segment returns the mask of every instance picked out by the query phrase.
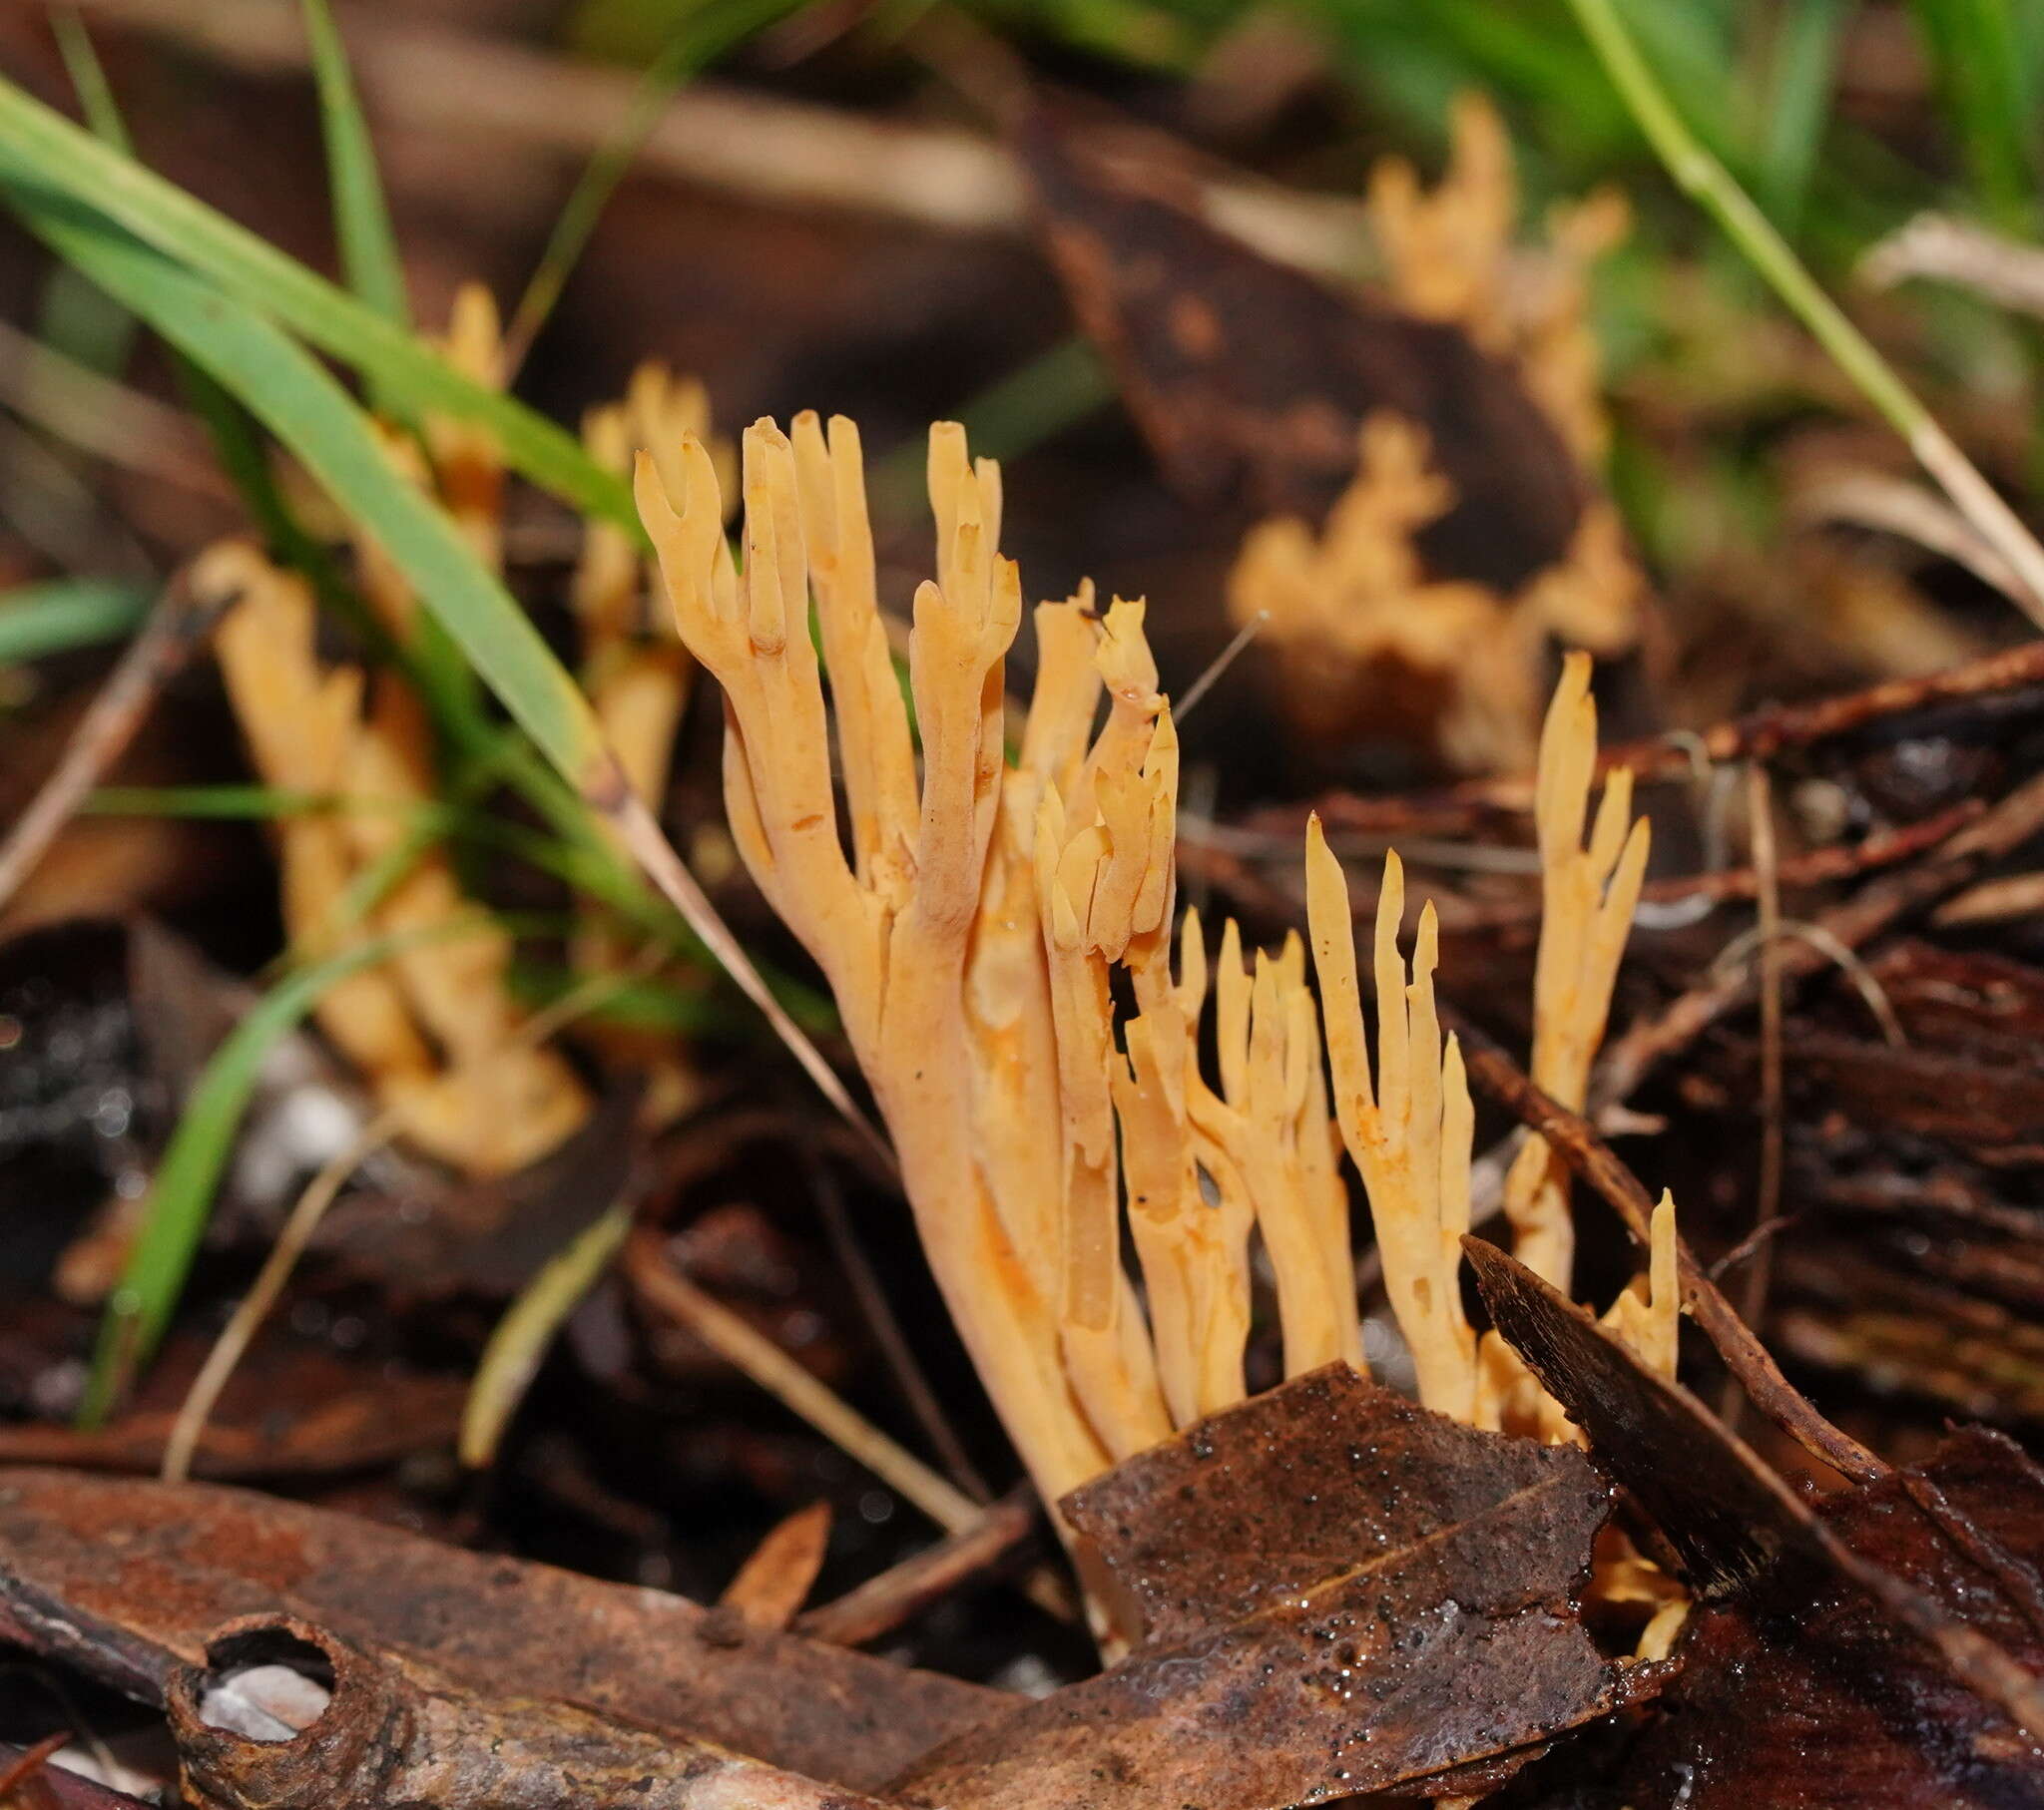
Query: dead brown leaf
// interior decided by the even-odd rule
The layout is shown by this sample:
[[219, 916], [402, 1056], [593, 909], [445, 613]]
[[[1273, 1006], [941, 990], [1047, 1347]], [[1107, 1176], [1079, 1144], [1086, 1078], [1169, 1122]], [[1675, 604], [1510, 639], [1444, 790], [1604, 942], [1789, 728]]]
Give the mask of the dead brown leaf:
[[1465, 1238], [1480, 1288], [1500, 1331], [1589, 1436], [1600, 1464], [1642, 1504], [1707, 1598], [1676, 1650], [1684, 1671], [1634, 1762], [1628, 1802], [1642, 1807], [1836, 1806], [2044, 1804], [2044, 1596], [2035, 1569], [2044, 1556], [2044, 1475], [2009, 1441], [1978, 1428], [1956, 1434], [1925, 1466], [1895, 1471], [1811, 1505], [1687, 1392], [1654, 1376], [1569, 1301], [1499, 1249]]
[[1418, 318], [1368, 296], [1338, 293], [1298, 270], [1272, 262], [1209, 223], [1187, 154], [1150, 132], [1078, 118], [1068, 105], [1040, 101], [1022, 121], [1017, 140], [1047, 245], [1082, 325], [1111, 359], [1128, 404], [1173, 483], [1204, 504], [1245, 501], [1258, 513], [1320, 519], [1356, 470], [1358, 427], [1374, 411], [1387, 410], [1423, 426], [1455, 502], [1417, 536], [1434, 576], [1469, 579], [1508, 594], [1564, 558], [1585, 502], [1585, 484], [1558, 433], [1508, 366], [1481, 351], [1461, 328]]
[[1627, 1689], [1577, 1621], [1575, 1599], [1608, 1499], [1579, 1452], [1476, 1431], [1424, 1410], [1338, 1365], [1310, 1373], [1131, 1460], [1065, 1499], [1062, 1510], [1139, 1607], [1147, 1636], [1118, 1666], [968, 1734], [913, 1770], [896, 1790], [951, 1810], [1056, 1804], [1068, 1810], [1253, 1810], [1392, 1787], [1534, 1743], [1609, 1709]]

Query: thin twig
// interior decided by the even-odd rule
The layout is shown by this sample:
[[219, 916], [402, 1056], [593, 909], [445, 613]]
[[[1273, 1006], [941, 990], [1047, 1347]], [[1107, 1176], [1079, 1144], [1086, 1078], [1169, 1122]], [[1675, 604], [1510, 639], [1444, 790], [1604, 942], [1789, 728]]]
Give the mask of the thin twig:
[[[1813, 945], [1806, 939], [1783, 952], [1782, 975], [1785, 984], [1816, 972], [1834, 959], [1833, 946], [1853, 951], [1907, 916], [1968, 885], [1988, 865], [2044, 829], [2044, 774], [2028, 780], [1950, 836], [1933, 854], [1907, 869], [1882, 875], [1812, 921], [1827, 940]], [[1593, 1113], [1629, 1099], [1651, 1072], [1752, 998], [1750, 973], [1712, 975], [1656, 1013], [1637, 1020], [1604, 1050], [1591, 1095]]]
[[792, 1632], [844, 1645], [861, 1645], [882, 1637], [967, 1583], [993, 1570], [1027, 1540], [1036, 1522], [1033, 1502], [1025, 1492], [1018, 1492], [987, 1507], [970, 1526], [913, 1555], [843, 1594], [794, 1618]]
[[833, 1251], [858, 1303], [869, 1329], [919, 1425], [954, 1482], [975, 1501], [990, 1501], [992, 1492], [971, 1461], [906, 1340], [883, 1287], [857, 1236], [835, 1175], [807, 1138], [796, 1138], [796, 1146]]
[[1762, 947], [1779, 944], [1786, 939], [1801, 941], [1838, 968], [1858, 992], [1891, 1048], [1905, 1047], [1907, 1037], [1881, 983], [1861, 957], [1820, 924], [1778, 917], [1771, 931], [1757, 925], [1731, 941], [1712, 963], [1713, 973], [1734, 973]]
[[[1945, 705], [2044, 685], [2044, 642], [2031, 642], [1926, 676], [1888, 680], [1863, 689], [1792, 706], [1770, 705], [1697, 731], [1681, 731], [1601, 749], [1599, 772], [1626, 766], [1641, 783], [1694, 774], [1700, 762], [1723, 763], [1805, 747]], [[1366, 798], [1340, 792], [1324, 795], [1314, 806], [1328, 829], [1402, 835], [1421, 825], [1439, 834], [1447, 824], [1481, 828], [1497, 816], [1530, 813], [1534, 797], [1533, 775], [1522, 773], [1470, 780], [1429, 792]], [[1288, 805], [1281, 810], [1260, 813], [1255, 823], [1296, 841], [1304, 813]]]
[[161, 689], [183, 665], [233, 597], [212, 592], [194, 580], [191, 567], [175, 574], [76, 727], [56, 767], [0, 847], [0, 912], [5, 908], [93, 788], [133, 741]]
[[1209, 664], [1174, 704], [1174, 719], [1181, 726], [1200, 701], [1269, 623], [1269, 610], [1259, 610], [1237, 632], [1227, 645]]
[[51, 1759], [75, 1738], [70, 1729], [61, 1729], [46, 1736], [23, 1751], [0, 1772], [0, 1804], [6, 1804], [23, 1785], [42, 1771]]
[[2044, 873], [2028, 872], [1988, 879], [1949, 899], [1932, 914], [1932, 922], [1942, 926], [2004, 921], [2044, 914]]
[[2012, 599], [2038, 625], [2044, 628], [2044, 549], [1878, 351], [1823, 290], [1740, 185], [1691, 132], [1636, 45], [1615, 0], [1570, 0], [1571, 6], [1626, 105], [1676, 183], [1705, 209], [1890, 426], [1973, 526], [2015, 572], [2022, 588]]
[[681, 1274], [668, 1260], [658, 1233], [641, 1229], [626, 1242], [625, 1270], [639, 1295], [666, 1316], [686, 1326], [714, 1350], [943, 1528], [954, 1533], [974, 1522], [981, 1507], [849, 1406], [771, 1340]]
[[[1759, 879], [1756, 929], [1759, 941], [1761, 1028], [1761, 1148], [1754, 1217], [1755, 1229], [1779, 1218], [1784, 1164], [1783, 989], [1781, 969], [1781, 912], [1773, 790], [1766, 762], [1754, 760], [1747, 767], [1748, 808], [1753, 867]], [[1753, 1261], [1745, 1274], [1739, 1306], [1741, 1318], [1756, 1329], [1761, 1323], [1772, 1272], [1773, 1243], [1765, 1240], [1755, 1245]], [[1719, 1416], [1736, 1433], [1745, 1399], [1730, 1376]]]

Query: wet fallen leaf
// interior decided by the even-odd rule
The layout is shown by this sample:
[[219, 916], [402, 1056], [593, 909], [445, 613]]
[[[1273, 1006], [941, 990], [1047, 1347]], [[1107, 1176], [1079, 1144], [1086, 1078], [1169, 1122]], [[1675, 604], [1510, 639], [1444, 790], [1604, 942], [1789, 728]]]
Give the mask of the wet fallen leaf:
[[1054, 1803], [1068, 1810], [1253, 1810], [1392, 1787], [1531, 1744], [1604, 1712], [1627, 1694], [1627, 1680], [1595, 1650], [1574, 1605], [1609, 1499], [1580, 1452], [1475, 1431], [1418, 1407], [1335, 1365], [1213, 1418], [1067, 1497], [1062, 1510], [1139, 1607], [1147, 1633], [1137, 1651], [1101, 1675], [1029, 1704], [940, 1750], [896, 1787], [919, 1801], [965, 1810]]
[[1630, 1765], [1625, 1801], [1642, 1809], [1729, 1810], [1761, 1803], [1858, 1810], [1925, 1804], [2017, 1806], [2044, 1804], [2044, 1600], [2035, 1570], [2044, 1557], [2044, 1476], [2012, 1442], [1979, 1428], [1957, 1432], [1928, 1462], [1837, 1493], [1812, 1507], [1686, 1392], [1655, 1377], [1571, 1303], [1503, 1252], [1472, 1238], [1464, 1241], [1497, 1328], [1589, 1434], [1599, 1462], [1641, 1502], [1707, 1597], [1676, 1648], [1683, 1671]]
[[[565, 1697], [652, 1728], [704, 1740], [806, 1775], [866, 1790], [1011, 1704], [1003, 1694], [783, 1633], [740, 1628], [736, 1638], [705, 1639], [706, 1610], [682, 1597], [594, 1581], [533, 1563], [460, 1551], [393, 1530], [233, 1489], [123, 1481], [53, 1470], [0, 1471], [0, 1634], [34, 1600], [73, 1628], [92, 1622], [118, 1634], [118, 1649], [85, 1667], [108, 1681], [109, 1664], [133, 1667], [132, 1695], [160, 1695], [166, 1681], [155, 1654], [198, 1665], [216, 1628], [239, 1615], [295, 1615], [340, 1637], [421, 1660], [492, 1696]], [[28, 1642], [48, 1650], [47, 1625]]]
[[[1788, 1555], [1747, 1592], [1700, 1611], [1678, 1649], [1684, 1670], [1628, 1770], [1629, 1801], [1641, 1810], [1723, 1810], [1763, 1803], [1854, 1810], [1925, 1805], [2014, 1807], [2044, 1805], [2044, 1744], [2010, 1723], [1831, 1568], [1799, 1553]], [[2044, 1609], [2035, 1569], [2044, 1558], [2044, 1478], [2011, 1441], [1971, 1428], [1954, 1435], [1925, 1463], [1839, 1497], [1822, 1510], [1826, 1525], [1849, 1549], [1879, 1564], [2030, 1668], [2044, 1667]]]
[[[323, 1476], [386, 1465], [421, 1451], [452, 1447], [466, 1392], [465, 1380], [371, 1360], [351, 1359], [281, 1332], [262, 1339], [228, 1384], [195, 1453], [196, 1468], [207, 1477], [243, 1480]], [[131, 1407], [90, 1432], [51, 1422], [0, 1423], [0, 1464], [60, 1464], [83, 1469], [148, 1472], [156, 1469], [186, 1393], [212, 1341], [187, 1335], [174, 1339]]]

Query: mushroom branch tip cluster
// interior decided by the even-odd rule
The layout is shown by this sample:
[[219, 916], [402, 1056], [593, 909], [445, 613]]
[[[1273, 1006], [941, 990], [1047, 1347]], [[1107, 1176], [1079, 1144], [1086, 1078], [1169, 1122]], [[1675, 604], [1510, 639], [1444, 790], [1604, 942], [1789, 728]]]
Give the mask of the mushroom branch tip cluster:
[[[1174, 909], [1179, 740], [1144, 630], [1144, 603], [1078, 594], [1035, 607], [1036, 677], [1017, 740], [1009, 743], [1005, 662], [1024, 615], [1019, 571], [1000, 551], [1001, 476], [952, 423], [932, 427], [927, 454], [935, 571], [913, 594], [905, 700], [881, 611], [858, 432], [850, 421], [807, 414], [746, 430], [740, 463], [742, 559], [727, 540], [726, 478], [696, 433], [638, 455], [634, 485], [683, 645], [725, 691], [725, 795], [733, 839], [761, 891], [822, 970], [899, 1156], [901, 1176], [932, 1271], [992, 1399], [1039, 1487], [1052, 1502], [1117, 1462], [1243, 1399], [1257, 1250], [1275, 1287], [1286, 1375], [1364, 1357], [1343, 1146], [1362, 1178], [1392, 1308], [1430, 1408], [1492, 1426], [1507, 1405], [1462, 1306], [1460, 1235], [1469, 1227], [1472, 1112], [1460, 1051], [1435, 1005], [1436, 923], [1423, 906], [1409, 960], [1399, 949], [1405, 886], [1396, 854], [1387, 857], [1371, 955], [1378, 1032], [1371, 1062], [1344, 875], [1314, 823], [1306, 847], [1313, 993], [1302, 939], [1251, 955], [1231, 921], [1212, 956], [1199, 914]], [[1549, 922], [1540, 957], [1535, 1075], [1560, 1098], [1580, 1098], [1638, 889], [1646, 844], [1624, 781], [1609, 782], [1586, 847], [1581, 833], [1596, 749], [1587, 657], [1570, 657], [1540, 753]], [[1521, 1250], [1566, 1279], [1566, 1182], [1540, 1143], [1528, 1143], [1512, 1219]], [[1613, 1309], [1615, 1326], [1644, 1353], [1674, 1352], [1673, 1214], [1664, 1211], [1649, 1275]]]

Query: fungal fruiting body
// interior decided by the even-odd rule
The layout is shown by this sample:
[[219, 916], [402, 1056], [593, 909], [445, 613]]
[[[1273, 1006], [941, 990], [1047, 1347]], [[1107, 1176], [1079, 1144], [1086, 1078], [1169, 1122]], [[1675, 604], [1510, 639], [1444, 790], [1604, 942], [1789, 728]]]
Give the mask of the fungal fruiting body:
[[[1231, 922], [1211, 963], [1198, 916], [1173, 911], [1178, 741], [1136, 601], [1097, 610], [1090, 591], [1036, 608], [1037, 676], [1012, 762], [1006, 746], [1005, 661], [1023, 614], [1019, 572], [999, 554], [1000, 474], [949, 424], [931, 429], [928, 471], [936, 571], [914, 594], [908, 661], [919, 760], [879, 605], [858, 438], [851, 422], [803, 414], [788, 433], [764, 420], [743, 436], [743, 566], [726, 543], [723, 485], [699, 438], [637, 462], [636, 489], [684, 644], [726, 693], [725, 791], [733, 837], [762, 892], [822, 969], [900, 1157], [902, 1178], [932, 1269], [997, 1409], [1045, 1497], [1052, 1501], [1113, 1463], [1242, 1398], [1257, 1250], [1274, 1282], [1287, 1375], [1338, 1359], [1364, 1369], [1342, 1144], [1361, 1175], [1393, 1308], [1429, 1407], [1494, 1426], [1502, 1405], [1462, 1306], [1459, 1235], [1469, 1226], [1472, 1114], [1459, 1052], [1435, 1009], [1436, 921], [1422, 908], [1410, 962], [1401, 954], [1402, 868], [1388, 857], [1371, 953], [1379, 1026], [1371, 1065], [1344, 878], [1315, 824], [1306, 851], [1316, 1011], [1299, 938], [1249, 959]], [[1542, 748], [1541, 855], [1550, 868], [1536, 1012], [1536, 1074], [1564, 1091], [1594, 1051], [1646, 848], [1623, 780], [1609, 784], [1587, 847], [1581, 831], [1595, 757], [1585, 659], [1570, 661]], [[1543, 1145], [1527, 1145], [1513, 1233], [1550, 1270], [1564, 1264], [1567, 1197]], [[1657, 1256], [1649, 1286], [1614, 1309], [1621, 1332], [1643, 1350], [1673, 1351], [1674, 1283]], [[1214, 1074], [1201, 1059], [1211, 1015]]]

